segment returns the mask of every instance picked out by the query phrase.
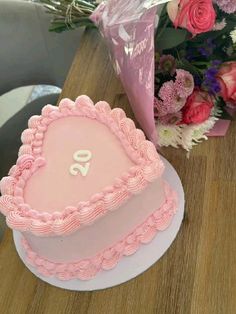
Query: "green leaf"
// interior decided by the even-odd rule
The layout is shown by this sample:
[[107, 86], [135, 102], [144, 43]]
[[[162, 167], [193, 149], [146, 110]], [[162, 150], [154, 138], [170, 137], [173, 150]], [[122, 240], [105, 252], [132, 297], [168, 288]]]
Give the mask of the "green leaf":
[[167, 27], [161, 34], [159, 37], [157, 33], [156, 42], [157, 47], [159, 50], [163, 50], [170, 49], [176, 47], [181, 44], [185, 41], [189, 33], [186, 30], [182, 29], [177, 29], [169, 27]]
[[183, 60], [179, 60], [177, 63], [178, 68], [181, 68], [185, 70], [190, 72], [193, 75], [195, 75], [199, 77], [200, 78], [202, 78], [202, 72], [199, 68], [195, 66], [185, 59], [181, 59]]
[[221, 112], [222, 111], [220, 118], [224, 120], [229, 120], [233, 121], [234, 119], [234, 117], [230, 115], [230, 114], [226, 109], [226, 104], [224, 100], [220, 97], [218, 97], [217, 102], [217, 107], [220, 108]]
[[227, 23], [225, 27], [222, 30], [218, 31], [212, 31], [201, 34], [197, 36], [192, 40], [196, 42], [196, 43], [200, 43], [202, 45], [203, 42], [209, 38], [215, 40], [219, 37], [225, 34], [228, 36], [228, 33], [235, 27], [235, 23], [236, 21], [231, 20], [231, 21], [227, 19]]
[[228, 120], [233, 121], [234, 120], [234, 116], [233, 118], [224, 107], [220, 109], [222, 110], [222, 112], [220, 118], [224, 120]]

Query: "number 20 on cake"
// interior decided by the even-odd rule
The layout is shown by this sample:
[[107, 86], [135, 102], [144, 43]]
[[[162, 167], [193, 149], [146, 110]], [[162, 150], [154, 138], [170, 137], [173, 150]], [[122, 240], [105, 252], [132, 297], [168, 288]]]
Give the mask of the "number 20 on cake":
[[116, 108], [112, 110], [108, 104], [102, 101], [95, 104], [86, 96], [79, 96], [75, 102], [65, 99], [61, 101], [59, 107], [48, 105], [44, 107], [40, 116], [34, 116], [30, 118], [27, 129], [22, 133], [22, 145], [19, 151], [19, 158], [10, 170], [9, 175], [1, 180], [0, 210], [5, 215], [8, 226], [22, 233], [22, 244], [26, 253], [28, 262], [36, 268], [39, 273], [45, 276], [54, 276], [62, 280], [78, 279], [88, 280], [96, 276], [99, 271], [108, 271], [116, 266], [122, 258], [135, 253], [142, 245], [151, 241], [158, 231], [166, 229], [171, 222], [177, 207], [176, 193], [162, 179], [164, 166], [153, 144], [145, 139], [143, 132], [135, 127], [133, 121], [127, 118], [123, 110]]

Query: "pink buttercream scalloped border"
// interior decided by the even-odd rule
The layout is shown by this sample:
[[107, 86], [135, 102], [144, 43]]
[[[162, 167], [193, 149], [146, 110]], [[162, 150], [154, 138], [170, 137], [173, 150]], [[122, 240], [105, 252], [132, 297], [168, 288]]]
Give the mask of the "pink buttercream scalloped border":
[[[91, 224], [98, 218], [106, 214], [108, 211], [116, 209], [133, 195], [140, 192], [151, 182], [162, 175], [164, 166], [157, 153], [155, 147], [151, 142], [146, 140], [142, 131], [136, 128], [133, 121], [126, 117], [125, 113], [122, 109], [116, 108], [112, 110], [107, 102], [101, 101], [94, 105], [90, 98], [86, 96], [79, 96], [75, 102], [68, 99], [64, 99], [60, 102], [59, 107], [48, 105], [43, 108], [41, 116], [34, 116], [29, 119], [29, 128], [22, 133], [22, 145], [19, 151], [19, 157], [15, 165], [9, 170], [9, 176], [2, 179], [0, 185], [2, 196], [0, 199], [0, 211], [7, 216], [6, 220], [9, 227], [21, 231], [29, 231], [36, 235], [42, 236], [55, 235], [65, 235], [74, 232], [83, 225]], [[24, 187], [28, 180], [38, 168], [44, 166], [45, 160], [42, 156], [42, 147], [45, 134], [49, 125], [58, 119], [73, 116], [87, 117], [98, 121], [108, 126], [111, 131], [117, 136], [128, 156], [137, 164], [119, 178], [116, 178], [114, 184], [106, 188], [101, 192], [94, 195], [87, 202], [79, 202], [77, 207], [67, 206], [64, 211], [51, 213], [45, 212], [40, 212], [33, 209], [24, 200]]]
[[146, 220], [146, 221], [139, 226], [120, 241], [116, 243], [109, 248], [104, 250], [93, 257], [89, 259], [80, 260], [72, 263], [56, 263], [45, 259], [32, 250], [24, 237], [22, 239], [22, 244], [26, 254], [27, 262], [34, 267], [35, 267], [40, 274], [47, 277], [54, 276], [61, 280], [68, 280], [75, 279], [88, 280], [93, 278], [102, 270], [109, 270], [115, 267], [122, 257], [132, 255], [140, 248], [141, 244], [149, 243], [154, 238], [158, 231], [165, 230], [170, 224], [177, 209], [177, 194], [171, 189], [167, 183], [165, 185], [165, 191], [166, 199], [162, 206], [152, 213]]

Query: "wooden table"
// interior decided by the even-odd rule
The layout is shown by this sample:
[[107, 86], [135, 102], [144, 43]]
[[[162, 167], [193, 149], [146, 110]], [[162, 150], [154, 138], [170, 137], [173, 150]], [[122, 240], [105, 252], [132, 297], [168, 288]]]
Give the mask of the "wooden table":
[[[46, 313], [51, 314], [114, 314], [122, 313], [169, 314], [236, 314], [236, 160], [236, 123], [233, 123], [225, 138], [213, 138], [195, 148], [188, 159], [183, 150], [167, 149], [162, 150], [163, 155], [171, 162], [178, 172], [182, 180], [186, 195], [186, 212], [185, 219], [180, 232], [172, 246], [159, 262], [137, 278], [117, 287], [97, 292], [71, 292], [52, 287], [38, 279], [27, 270], [18, 257], [13, 244], [12, 232], [8, 229], [0, 247], [0, 313], [7, 314], [29, 313], [40, 314]], [[95, 30], [85, 34], [64, 86], [61, 97], [69, 97], [73, 99], [80, 94], [87, 94], [96, 101], [103, 98], [115, 106], [123, 107], [132, 119], [133, 115], [121, 85], [115, 76], [105, 46]]]

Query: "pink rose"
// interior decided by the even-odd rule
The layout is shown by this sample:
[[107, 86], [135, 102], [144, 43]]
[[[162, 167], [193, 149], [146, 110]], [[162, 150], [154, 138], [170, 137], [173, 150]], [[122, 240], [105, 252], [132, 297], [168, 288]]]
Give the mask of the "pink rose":
[[201, 89], [195, 89], [193, 93], [188, 97], [186, 104], [183, 109], [183, 118], [181, 123], [186, 124], [196, 124], [201, 123], [205, 121], [209, 118], [213, 104], [212, 99], [208, 93], [200, 90]]
[[222, 65], [217, 75], [217, 76], [221, 89], [220, 93], [222, 97], [225, 101], [226, 102], [234, 106], [235, 108], [236, 104], [236, 62], [232, 61], [233, 62], [227, 62]]
[[212, 30], [215, 24], [216, 14], [211, 0], [173, 0], [167, 4], [167, 9], [169, 17], [176, 27], [186, 28], [190, 32], [194, 35], [198, 34]]

